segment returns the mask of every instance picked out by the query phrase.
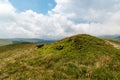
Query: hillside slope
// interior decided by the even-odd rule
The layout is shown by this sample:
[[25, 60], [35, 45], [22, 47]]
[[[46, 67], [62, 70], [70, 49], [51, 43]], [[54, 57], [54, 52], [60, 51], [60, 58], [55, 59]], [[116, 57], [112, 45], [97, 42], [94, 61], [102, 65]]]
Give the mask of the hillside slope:
[[120, 45], [120, 43], [111, 41], [107, 42], [106, 40], [101, 39], [88, 35], [84, 34], [81, 34], [63, 39], [54, 43], [48, 44], [41, 44], [41, 45], [26, 43], [10, 45], [2, 47], [0, 47], [0, 61], [1, 59], [0, 66], [0, 79], [3, 80], [59, 80], [63, 79], [74, 80], [74, 79], [81, 80], [119, 80], [120, 78], [120, 49], [116, 48], [112, 43], [119, 45]]

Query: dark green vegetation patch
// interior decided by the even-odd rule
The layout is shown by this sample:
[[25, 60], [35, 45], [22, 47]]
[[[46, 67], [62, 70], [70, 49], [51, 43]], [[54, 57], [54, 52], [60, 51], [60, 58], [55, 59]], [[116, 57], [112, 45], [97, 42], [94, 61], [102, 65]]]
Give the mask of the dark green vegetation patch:
[[63, 45], [59, 45], [54, 48], [57, 50], [61, 50], [65, 47]]

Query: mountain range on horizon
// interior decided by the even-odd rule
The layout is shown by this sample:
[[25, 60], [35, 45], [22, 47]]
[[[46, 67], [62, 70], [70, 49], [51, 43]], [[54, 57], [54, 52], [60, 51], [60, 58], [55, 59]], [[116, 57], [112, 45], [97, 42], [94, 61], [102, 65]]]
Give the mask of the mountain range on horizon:
[[[33, 38], [8, 38], [4, 39], [0, 39], [0, 46], [2, 46], [10, 44], [19, 43], [24, 42], [37, 43], [39, 44], [50, 43], [60, 40], [61, 39], [47, 39]], [[105, 35], [101, 36], [96, 36], [100, 38], [111, 39], [116, 41], [120, 41], [120, 36], [118, 35]]]
[[39, 44], [50, 43], [57, 41], [55, 40], [48, 40], [36, 38], [10, 38], [8, 39], [0, 39], [0, 46], [2, 46], [12, 44], [26, 42], [35, 43]]

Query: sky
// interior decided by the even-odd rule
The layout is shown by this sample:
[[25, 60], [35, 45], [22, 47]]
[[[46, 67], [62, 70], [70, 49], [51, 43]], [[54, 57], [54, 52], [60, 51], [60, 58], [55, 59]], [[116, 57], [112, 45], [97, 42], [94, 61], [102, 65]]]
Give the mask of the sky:
[[0, 38], [34, 38], [53, 39], [57, 39], [62, 38], [73, 35], [78, 34], [89, 34], [94, 36], [109, 35], [120, 35], [120, 0], [0, 0]]
[[27, 10], [31, 10], [35, 12], [40, 13], [47, 14], [48, 10], [50, 10], [54, 8], [56, 4], [54, 0], [10, 0], [11, 4], [17, 9], [17, 12], [23, 12]]

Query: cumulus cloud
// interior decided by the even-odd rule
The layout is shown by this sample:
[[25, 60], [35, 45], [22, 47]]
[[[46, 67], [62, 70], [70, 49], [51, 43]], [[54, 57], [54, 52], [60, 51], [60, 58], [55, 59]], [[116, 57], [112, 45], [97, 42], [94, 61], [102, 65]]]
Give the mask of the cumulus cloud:
[[95, 35], [107, 35], [120, 34], [120, 10], [119, 12], [120, 6], [120, 1], [118, 0], [105, 0], [107, 1], [101, 0], [59, 0], [55, 0], [57, 4], [54, 9], [53, 9], [50, 11], [48, 11], [48, 15], [37, 13], [31, 10], [27, 10], [24, 12], [16, 12], [16, 8], [12, 6], [12, 4], [7, 0], [0, 0], [0, 35], [2, 38], [9, 37], [14, 37], [33, 38], [47, 38], [51, 39], [56, 38], [60, 38], [72, 35], [74, 34], [83, 33]]
[[109, 13], [115, 13], [113, 12], [119, 11], [120, 7], [116, 5], [119, 5], [120, 3], [120, 1], [116, 0], [74, 0], [76, 1], [72, 0], [56, 0], [57, 4], [55, 8], [52, 10], [55, 12], [61, 14], [59, 13], [63, 14], [67, 14], [65, 15], [70, 14], [74, 14], [74, 18], [86, 20], [92, 19], [93, 20], [101, 20], [101, 16], [103, 19], [103, 17], [107, 17], [111, 14]]

